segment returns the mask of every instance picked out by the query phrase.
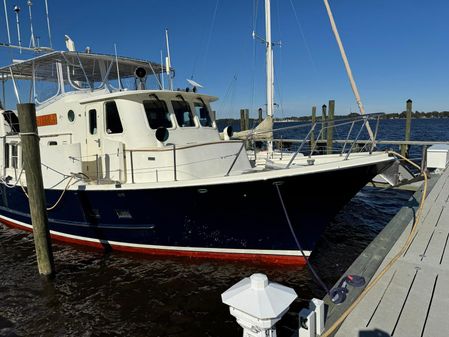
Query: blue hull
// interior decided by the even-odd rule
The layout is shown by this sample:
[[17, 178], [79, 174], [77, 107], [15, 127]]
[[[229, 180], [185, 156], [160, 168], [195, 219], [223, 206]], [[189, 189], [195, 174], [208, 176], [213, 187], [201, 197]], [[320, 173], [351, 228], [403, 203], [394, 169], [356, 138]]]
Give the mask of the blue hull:
[[[188, 255], [218, 257], [238, 257], [258, 255], [272, 255], [265, 251], [272, 251], [279, 261], [283, 251], [298, 250], [288, 226], [274, 183], [281, 180], [280, 190], [297, 236], [304, 250], [311, 252], [327, 224], [344, 205], [368, 182], [391, 162], [375, 164], [333, 171], [288, 177], [280, 179], [204, 186], [132, 190], [119, 188], [107, 191], [93, 191], [89, 190], [67, 191], [62, 200], [54, 210], [48, 212], [49, 225], [53, 235], [56, 239], [99, 247], [151, 253], [184, 253]], [[11, 189], [2, 185], [0, 191], [0, 220], [9, 225], [24, 228], [24, 224], [30, 224], [28, 201], [20, 187]], [[53, 205], [62, 191], [46, 190], [47, 205]], [[296, 260], [304, 260], [302, 256], [295, 255]]]

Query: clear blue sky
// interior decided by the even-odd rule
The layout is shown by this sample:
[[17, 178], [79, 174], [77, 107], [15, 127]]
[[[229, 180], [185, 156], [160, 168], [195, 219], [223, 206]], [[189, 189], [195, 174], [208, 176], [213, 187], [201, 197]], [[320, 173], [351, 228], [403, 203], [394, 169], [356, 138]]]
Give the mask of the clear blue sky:
[[[80, 51], [89, 45], [94, 52], [113, 53], [113, 43], [117, 44], [118, 54], [160, 61], [160, 50], [164, 49], [164, 28], [170, 29], [172, 64], [176, 69], [175, 87], [186, 87], [186, 78], [191, 78], [204, 85], [202, 92], [221, 97], [215, 107], [221, 117], [236, 117], [240, 108], [256, 109], [265, 102], [264, 48], [260, 42], [254, 43], [251, 36], [254, 19], [254, 0], [206, 0], [186, 1], [180, 0], [146, 1], [127, 0], [63, 1], [49, 0], [54, 48], [65, 49], [64, 34], [70, 35]], [[408, 97], [414, 100], [414, 111], [449, 110], [449, 24], [447, 20], [449, 5], [448, 0], [329, 0], [364, 103], [368, 112], [402, 112]], [[277, 113], [278, 117], [309, 114], [313, 104], [319, 106], [335, 98], [337, 114], [346, 114], [356, 106], [336, 43], [332, 34], [323, 2], [319, 0], [272, 0], [273, 41], [282, 41], [282, 47], [275, 48], [276, 102], [282, 106]], [[16, 3], [22, 7], [21, 19], [22, 40], [29, 44], [29, 27], [26, 0], [8, 0], [10, 24], [13, 42], [17, 40], [12, 6]], [[41, 36], [41, 44], [47, 44], [47, 36], [43, 0], [34, 0], [33, 11], [35, 34]], [[264, 36], [263, 0], [259, 0], [256, 27], [258, 35]], [[7, 41], [2, 5], [0, 11], [1, 22], [0, 41]], [[1, 49], [0, 54], [1, 64], [7, 63], [11, 56], [9, 50]]]

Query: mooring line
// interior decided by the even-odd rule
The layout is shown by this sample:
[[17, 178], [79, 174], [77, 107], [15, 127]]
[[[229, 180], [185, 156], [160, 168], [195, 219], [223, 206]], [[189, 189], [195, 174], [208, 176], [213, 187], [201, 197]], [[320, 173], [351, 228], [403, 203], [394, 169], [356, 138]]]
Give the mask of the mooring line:
[[298, 248], [304, 258], [309, 269], [312, 274], [316, 280], [329, 296], [331, 296], [328, 288], [319, 276], [310, 263], [307, 256], [305, 254], [292, 226], [287, 210], [284, 203], [282, 195], [279, 188], [280, 183], [275, 181], [274, 185], [276, 188], [286, 219], [293, 237]]

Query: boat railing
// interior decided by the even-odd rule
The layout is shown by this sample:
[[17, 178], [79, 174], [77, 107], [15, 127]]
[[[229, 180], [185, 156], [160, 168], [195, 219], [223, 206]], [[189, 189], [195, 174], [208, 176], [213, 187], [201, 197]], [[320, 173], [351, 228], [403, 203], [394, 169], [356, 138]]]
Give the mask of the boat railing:
[[59, 133], [51, 134], [39, 135], [40, 138], [55, 138], [60, 137], [69, 136], [70, 144], [72, 144], [73, 137], [73, 133], [67, 132], [69, 133]]
[[[316, 154], [339, 154], [344, 160], [348, 160], [353, 152], [367, 152], [372, 153], [376, 147], [378, 130], [379, 128], [380, 114], [372, 114], [350, 118], [343, 118], [336, 121], [317, 121], [314, 123], [301, 123], [297, 125], [281, 127], [262, 131], [252, 130], [245, 139], [243, 144], [253, 144], [247, 147], [253, 149], [254, 160], [257, 160], [257, 150], [264, 147], [260, 143], [268, 140], [266, 139], [261, 140], [264, 134], [273, 133], [273, 139], [274, 147], [281, 156], [288, 152], [292, 155], [285, 168], [289, 168], [299, 153], [303, 153], [309, 157]], [[373, 139], [364, 142], [363, 147], [359, 147], [358, 143], [361, 137], [367, 129], [368, 121], [375, 121], [376, 125]], [[339, 143], [339, 148], [334, 148], [333, 139], [326, 136], [328, 132], [339, 135], [338, 129], [348, 128], [344, 143]], [[292, 132], [305, 134], [303, 138], [283, 138]], [[293, 152], [287, 150], [293, 146], [297, 146]], [[315, 136], [316, 130], [319, 130], [317, 135]], [[355, 132], [355, 137], [351, 138]]]
[[[151, 152], [154, 150], [138, 149], [127, 149], [123, 152], [125, 152], [125, 157], [127, 152], [129, 154], [130, 162], [130, 168], [131, 182], [135, 184], [135, 178], [134, 157], [134, 153], [139, 152]], [[177, 174], [176, 153], [176, 145], [173, 143], [167, 143], [166, 145], [172, 146], [173, 156], [173, 180], [177, 182]], [[157, 181], [158, 173], [160, 168], [154, 168], [153, 170], [156, 174], [156, 179]]]

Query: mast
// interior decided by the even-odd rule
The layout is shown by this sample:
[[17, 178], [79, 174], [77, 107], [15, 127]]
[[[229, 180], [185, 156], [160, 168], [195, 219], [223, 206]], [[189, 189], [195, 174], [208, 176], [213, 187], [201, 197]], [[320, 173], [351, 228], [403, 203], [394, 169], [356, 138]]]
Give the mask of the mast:
[[[324, 0], [324, 2], [328, 15], [333, 32], [340, 50], [341, 56], [344, 63], [345, 67], [351, 87], [355, 97], [361, 115], [365, 115], [365, 110], [362, 102], [360, 96], [357, 86], [355, 82], [349, 62], [347, 58], [345, 50], [338, 31], [328, 0]], [[366, 120], [365, 125], [371, 140], [374, 144], [375, 138], [373, 132], [371, 128], [368, 120]]]
[[[271, 37], [271, 19], [270, 0], [265, 0], [265, 17], [266, 35], [265, 39], [266, 43], [266, 94], [267, 112], [267, 116], [269, 119], [273, 117], [274, 95], [274, 78], [273, 55], [273, 51]], [[272, 137], [272, 133], [268, 141], [268, 154], [270, 157], [273, 151]]]

